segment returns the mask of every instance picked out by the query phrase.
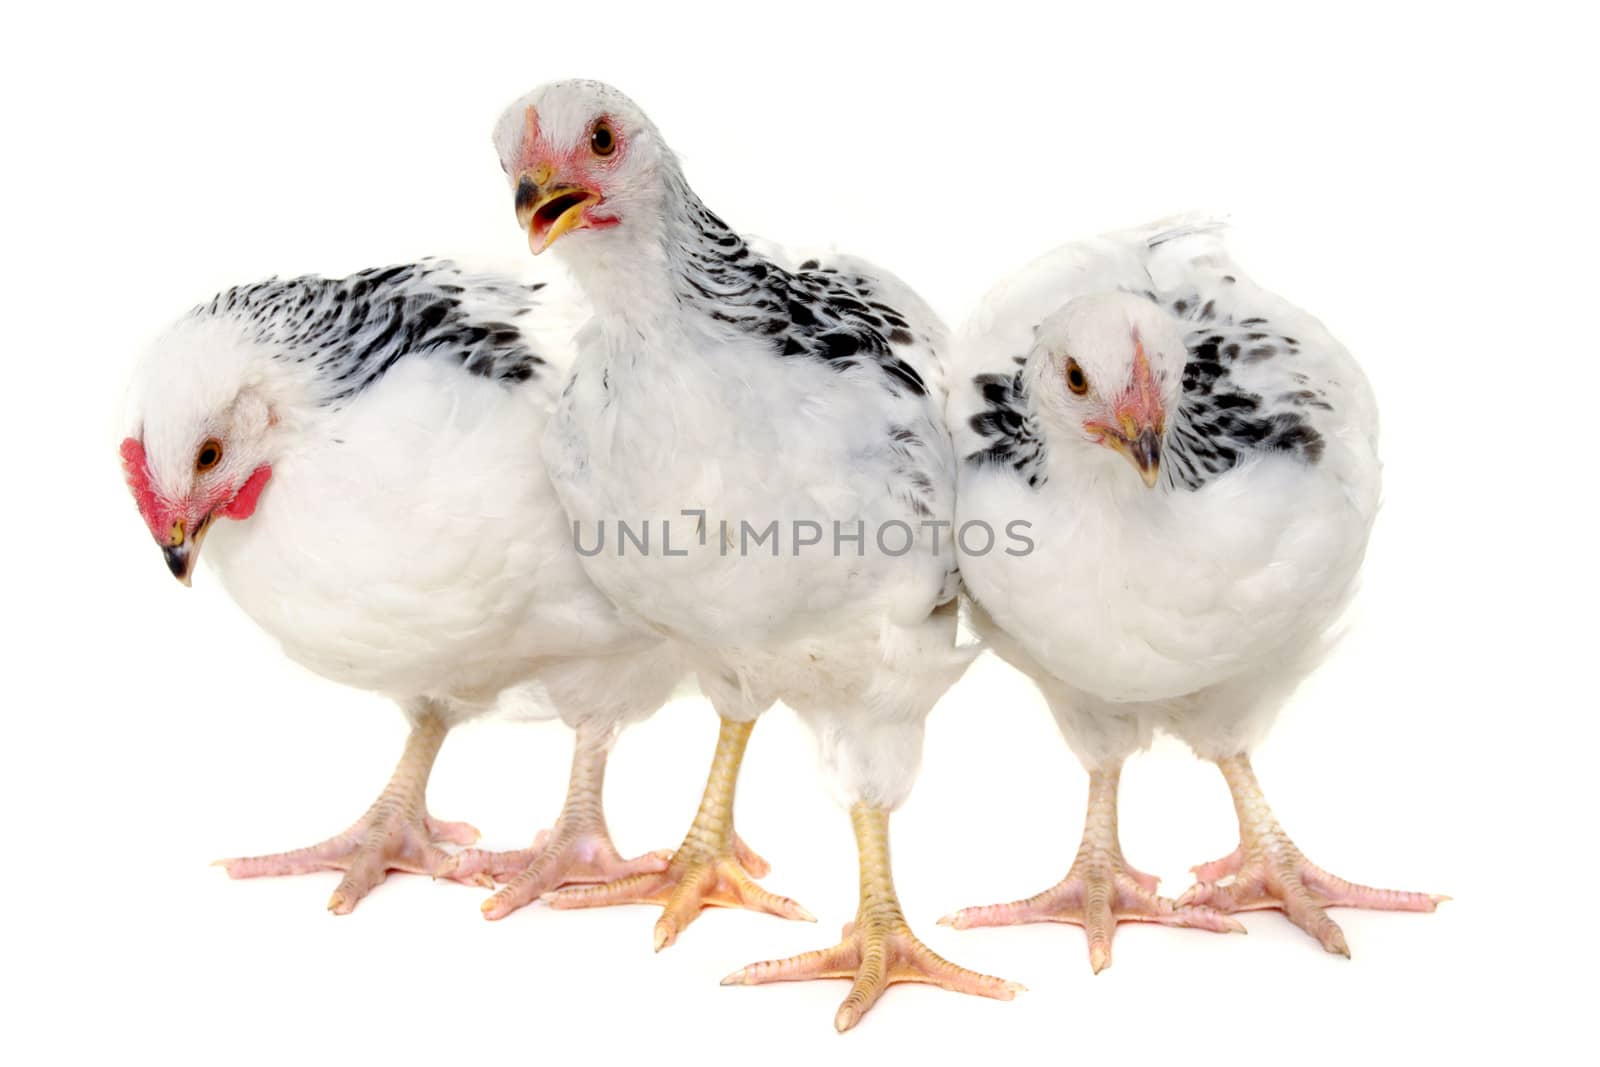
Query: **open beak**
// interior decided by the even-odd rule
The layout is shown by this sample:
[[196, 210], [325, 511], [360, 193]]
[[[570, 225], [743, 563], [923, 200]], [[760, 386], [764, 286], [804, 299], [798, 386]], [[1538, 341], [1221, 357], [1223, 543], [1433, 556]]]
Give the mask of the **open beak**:
[[519, 175], [516, 189], [515, 204], [518, 223], [527, 232], [530, 251], [536, 256], [568, 232], [577, 229], [589, 228], [591, 224], [587, 216], [588, 208], [600, 202], [600, 195], [581, 186], [569, 184], [550, 184], [552, 173], [548, 165]]
[[201, 545], [211, 523], [211, 516], [208, 515], [189, 533], [182, 521], [175, 523], [168, 544], [163, 547], [163, 552], [169, 571], [186, 587], [190, 586], [193, 569], [198, 561]]

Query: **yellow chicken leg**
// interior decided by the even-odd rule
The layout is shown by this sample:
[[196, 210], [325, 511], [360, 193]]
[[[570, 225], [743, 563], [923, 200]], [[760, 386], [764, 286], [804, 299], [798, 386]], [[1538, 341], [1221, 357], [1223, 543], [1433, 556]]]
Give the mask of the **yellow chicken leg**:
[[753, 880], [766, 874], [770, 866], [744, 844], [733, 830], [733, 807], [736, 779], [754, 722], [723, 719], [713, 760], [700, 807], [683, 842], [663, 872], [638, 874], [600, 885], [576, 887], [545, 894], [544, 899], [557, 908], [581, 908], [630, 903], [660, 904], [664, 909], [653, 930], [654, 946], [657, 952], [669, 945], [707, 906], [740, 907], [801, 921], [816, 921], [809, 912], [793, 900], [768, 892]]
[[860, 861], [860, 901], [855, 922], [845, 925], [839, 945], [784, 959], [754, 963], [723, 979], [722, 985], [747, 985], [826, 978], [851, 978], [853, 985], [834, 1018], [840, 1033], [855, 1026], [889, 986], [897, 982], [929, 983], [954, 991], [1010, 1001], [1024, 986], [962, 968], [938, 956], [912, 933], [903, 915], [893, 883], [889, 853], [887, 811], [859, 803], [850, 808]]

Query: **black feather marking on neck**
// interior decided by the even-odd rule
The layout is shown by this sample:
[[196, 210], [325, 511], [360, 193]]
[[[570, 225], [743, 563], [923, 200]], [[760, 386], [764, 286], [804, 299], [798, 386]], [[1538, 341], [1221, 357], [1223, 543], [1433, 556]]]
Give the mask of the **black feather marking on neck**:
[[[1162, 460], [1167, 485], [1194, 490], [1257, 454], [1287, 454], [1311, 466], [1320, 460], [1326, 443], [1312, 422], [1313, 412], [1333, 410], [1322, 390], [1310, 388], [1306, 377], [1291, 368], [1300, 348], [1298, 339], [1276, 331], [1265, 317], [1253, 316], [1235, 320], [1197, 292], [1162, 296], [1146, 295], [1191, 327], [1185, 338], [1188, 355], [1182, 378], [1182, 398], [1168, 430]], [[1285, 387], [1271, 396], [1244, 387], [1235, 376], [1235, 368], [1268, 363], [1284, 377]]]
[[[1292, 367], [1301, 345], [1296, 338], [1275, 331], [1267, 318], [1251, 317], [1238, 320], [1218, 311], [1215, 301], [1194, 293], [1161, 295], [1149, 291], [1127, 290], [1161, 305], [1191, 328], [1185, 337], [1188, 358], [1183, 371], [1181, 399], [1168, 427], [1161, 460], [1166, 487], [1195, 490], [1256, 455], [1283, 454], [1313, 466], [1325, 451], [1325, 439], [1314, 423], [1317, 414], [1334, 410], [1325, 393]], [[1022, 368], [1026, 357], [1014, 357], [1019, 369], [1014, 374], [980, 374], [972, 380], [984, 399], [985, 408], [971, 418], [970, 426], [988, 445], [967, 455], [967, 463], [1008, 467], [1035, 489], [1046, 483], [1045, 445], [1030, 404]], [[1284, 386], [1269, 396], [1242, 386], [1233, 370], [1250, 365], [1261, 371], [1268, 362], [1281, 370]]]
[[467, 372], [511, 386], [537, 378], [545, 361], [530, 348], [518, 327], [467, 306], [463, 298], [469, 293], [480, 303], [504, 309], [506, 318], [517, 318], [535, 305], [531, 295], [543, 285], [524, 286], [506, 279], [465, 274], [445, 259], [364, 270], [338, 280], [311, 275], [287, 279], [275, 278], [226, 290], [195, 310], [197, 316], [234, 316], [244, 321], [256, 341], [269, 347], [277, 359], [312, 365], [324, 387], [318, 402], [336, 409], [344, 406], [404, 358], [452, 358]]
[[925, 396], [928, 390], [919, 372], [894, 350], [917, 340], [905, 315], [878, 296], [875, 280], [809, 260], [793, 273], [756, 253], [679, 179], [675, 193], [685, 205], [687, 231], [682, 247], [682, 264], [674, 280], [680, 302], [760, 342], [781, 358], [816, 360], [842, 373], [858, 368], [877, 369], [892, 393]]
[[1025, 356], [1013, 357], [1018, 369], [1012, 374], [979, 374], [972, 381], [984, 399], [985, 408], [970, 419], [971, 429], [988, 442], [987, 447], [967, 454], [966, 461], [976, 466], [994, 465], [1008, 467], [1024, 478], [1030, 487], [1036, 489], [1046, 483], [1044, 442], [1029, 404], [1024, 379]]

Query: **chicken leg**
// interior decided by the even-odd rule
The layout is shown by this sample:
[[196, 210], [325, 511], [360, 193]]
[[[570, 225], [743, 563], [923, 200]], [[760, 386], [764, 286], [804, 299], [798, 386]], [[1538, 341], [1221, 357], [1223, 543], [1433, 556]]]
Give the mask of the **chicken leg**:
[[467, 824], [435, 820], [425, 811], [425, 788], [432, 767], [449, 727], [430, 709], [418, 717], [390, 781], [369, 810], [346, 831], [315, 845], [290, 852], [215, 861], [233, 878], [294, 875], [326, 870], [340, 870], [346, 873], [326, 905], [334, 914], [347, 914], [393, 870], [424, 874], [491, 888], [493, 883], [486, 874], [458, 871], [458, 857], [443, 850], [438, 844], [470, 845], [478, 839], [479, 831]]
[[1025, 988], [1019, 984], [967, 970], [938, 956], [914, 935], [906, 922], [893, 884], [888, 845], [888, 812], [859, 802], [850, 809], [860, 861], [860, 900], [855, 921], [844, 927], [839, 945], [788, 958], [754, 963], [724, 978], [722, 985], [755, 985], [773, 982], [831, 978], [851, 978], [852, 988], [836, 1014], [834, 1027], [841, 1032], [853, 1028], [893, 982], [933, 983], [949, 990], [1009, 1001]]
[[564, 885], [603, 882], [638, 874], [658, 873], [666, 869], [671, 854], [657, 851], [631, 860], [621, 858], [613, 844], [604, 815], [602, 797], [605, 768], [614, 731], [585, 722], [577, 728], [573, 760], [565, 803], [553, 829], [539, 833], [530, 849], [502, 852], [473, 849], [459, 854], [459, 874], [483, 872], [507, 884], [481, 904], [486, 919], [497, 920], [532, 902], [544, 893]]
[[1056, 885], [1032, 897], [1010, 903], [963, 909], [942, 918], [940, 922], [958, 929], [1037, 922], [1075, 923], [1085, 928], [1092, 970], [1097, 974], [1112, 963], [1112, 938], [1119, 921], [1138, 921], [1224, 932], [1245, 932], [1240, 922], [1205, 906], [1175, 906], [1173, 902], [1156, 894], [1158, 878], [1130, 867], [1121, 852], [1117, 824], [1117, 800], [1121, 763], [1091, 771], [1085, 826], [1080, 848], [1066, 876]]
[[768, 892], [753, 880], [768, 873], [771, 867], [740, 840], [733, 830], [732, 814], [736, 780], [753, 723], [722, 719], [717, 746], [700, 806], [681, 846], [662, 872], [637, 874], [601, 885], [576, 887], [545, 894], [544, 899], [556, 908], [580, 908], [629, 903], [659, 904], [664, 908], [653, 929], [655, 951], [673, 944], [679, 934], [708, 906], [741, 907], [796, 920], [815, 921], [814, 917], [794, 900]]
[[[1447, 896], [1379, 889], [1347, 882], [1310, 863], [1285, 833], [1269, 807], [1246, 754], [1216, 760], [1229, 786], [1239, 820], [1242, 844], [1226, 858], [1194, 867], [1197, 883], [1179, 898], [1178, 905], [1209, 905], [1227, 913], [1276, 908], [1284, 911], [1291, 921], [1311, 935], [1329, 952], [1351, 956], [1343, 932], [1324, 909], [1337, 906], [1396, 911], [1432, 912]], [[1234, 880], [1225, 886], [1217, 883], [1231, 875]]]

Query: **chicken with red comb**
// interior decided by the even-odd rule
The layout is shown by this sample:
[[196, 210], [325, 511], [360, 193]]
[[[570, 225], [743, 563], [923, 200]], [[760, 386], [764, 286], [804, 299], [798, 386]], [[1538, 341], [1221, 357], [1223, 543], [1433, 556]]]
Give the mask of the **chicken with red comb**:
[[[572, 329], [583, 322], [583, 302], [572, 289], [465, 271], [446, 261], [421, 261], [331, 278], [274, 279], [223, 291], [167, 329], [137, 365], [130, 397], [130, 434], [120, 447], [124, 470], [141, 517], [173, 575], [188, 585], [203, 553], [236, 603], [298, 663], [335, 682], [388, 696], [404, 710], [412, 731], [392, 778], [368, 811], [343, 833], [298, 851], [219, 861], [233, 878], [343, 871], [328, 907], [344, 914], [395, 869], [480, 885], [509, 881], [483, 908], [494, 919], [558, 886], [661, 870], [664, 855], [623, 859], [612, 845], [599, 797], [607, 754], [618, 729], [662, 705], [686, 671], [669, 644], [620, 615], [584, 574], [568, 523], [540, 460], [539, 439], [563, 379]], [[424, 792], [437, 753], [453, 725], [491, 709], [508, 692], [536, 717], [558, 715], [577, 732], [568, 802], [554, 828], [526, 851], [452, 853], [479, 838], [473, 826], [433, 819]]]
[[[996, 651], [1037, 683], [1070, 745], [1090, 774], [1082, 844], [1061, 882], [1025, 900], [959, 910], [944, 921], [960, 927], [1067, 921], [1084, 927], [1093, 970], [1108, 967], [1119, 921], [1242, 932], [1234, 912], [1279, 908], [1330, 952], [1349, 955], [1345, 935], [1326, 910], [1336, 906], [1431, 912], [1441, 897], [1356, 886], [1310, 863], [1277, 823], [1251, 768], [1250, 754], [1294, 689], [1319, 663], [1356, 586], [1380, 496], [1377, 403], [1358, 363], [1315, 317], [1252, 281], [1226, 248], [1220, 221], [1199, 215], [1062, 246], [995, 286], [957, 338], [949, 418], [963, 461], [960, 470], [959, 522], [1024, 520], [1041, 533], [1032, 552], [1016, 555], [958, 552], [977, 627]], [[1229, 858], [1195, 868], [1200, 882], [1174, 901], [1156, 894], [1157, 880], [1131, 866], [1118, 839], [1118, 791], [1123, 763], [1159, 730], [1177, 736], [1219, 767], [1233, 796], [1242, 844]]]
[[494, 133], [515, 213], [533, 254], [554, 253], [572, 270], [596, 311], [592, 326], [581, 333], [572, 389], [564, 392], [546, 435], [546, 453], [561, 499], [587, 537], [648, 523], [654, 550], [603, 550], [583, 561], [605, 593], [684, 650], [724, 724], [702, 803], [668, 872], [555, 894], [561, 907], [645, 901], [663, 905], [653, 931], [657, 949], [670, 945], [707, 904], [736, 903], [798, 919], [806, 913], [757, 886], [732, 834], [734, 783], [754, 721], [779, 700], [796, 709], [818, 737], [827, 781], [851, 817], [860, 869], [855, 922], [826, 950], [747, 966], [724, 979], [731, 986], [828, 977], [852, 983], [833, 1020], [840, 1031], [856, 1026], [893, 982], [924, 982], [961, 992], [1010, 1001], [1020, 986], [951, 964], [919, 939], [901, 911], [889, 857], [889, 822], [916, 780], [926, 716], [976, 654], [957, 639], [957, 574], [949, 529], [954, 507], [955, 459], [942, 417], [944, 324], [904, 281], [860, 259], [833, 253], [809, 257], [759, 245], [733, 229], [696, 196], [660, 131], [631, 99], [598, 81], [546, 84], [510, 105]]

